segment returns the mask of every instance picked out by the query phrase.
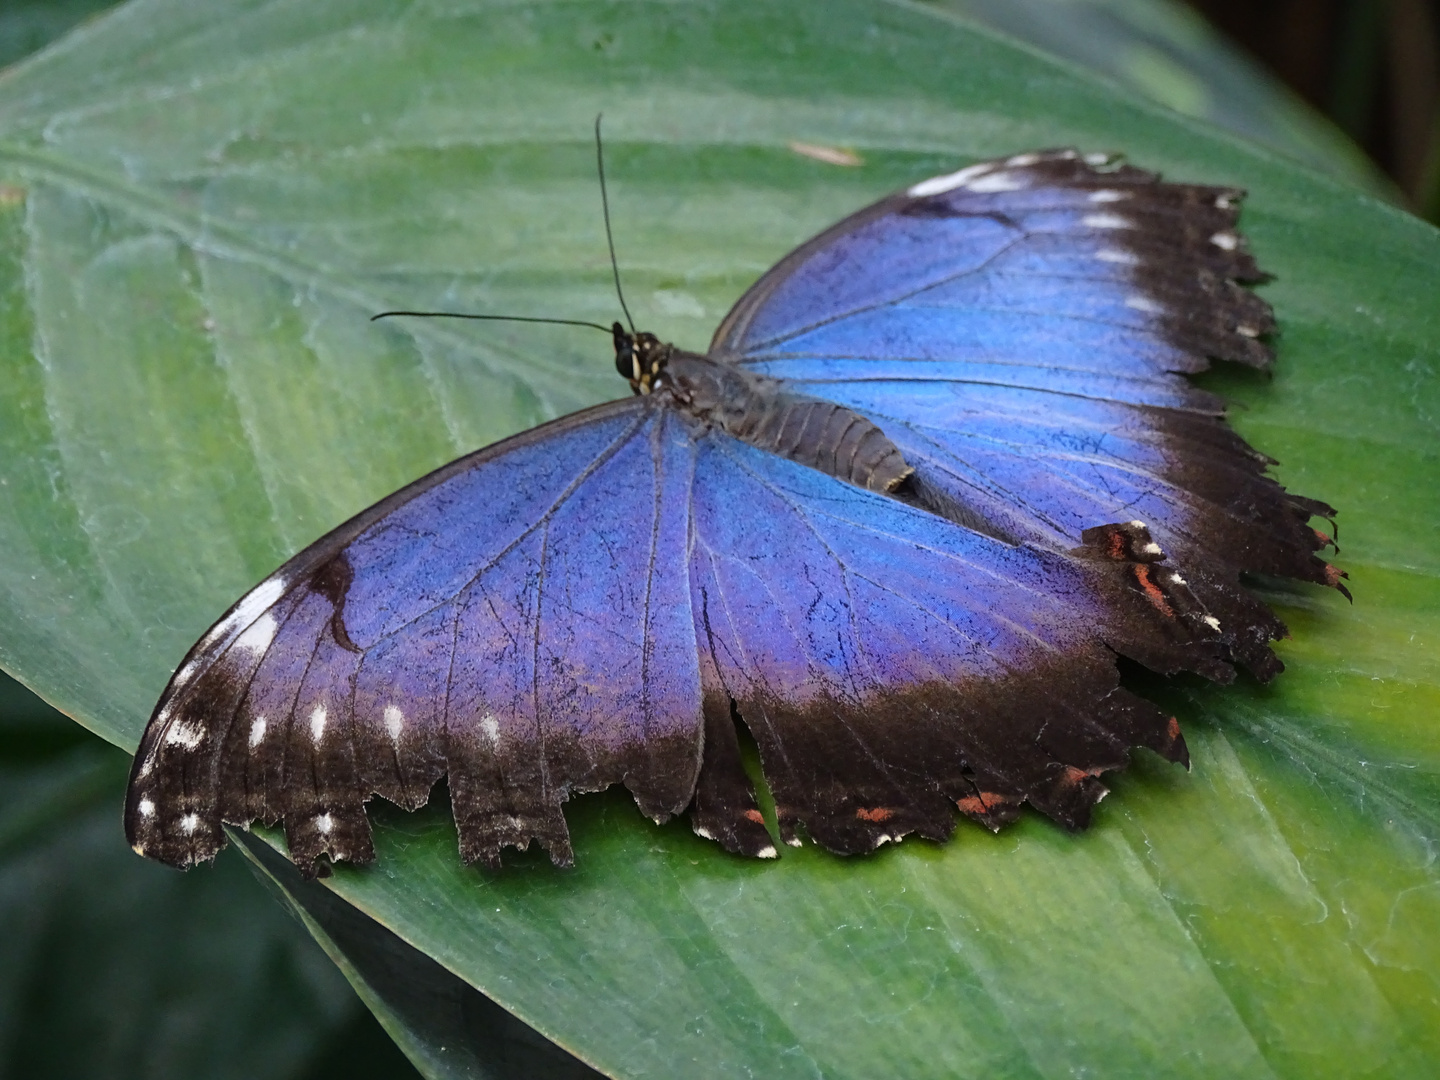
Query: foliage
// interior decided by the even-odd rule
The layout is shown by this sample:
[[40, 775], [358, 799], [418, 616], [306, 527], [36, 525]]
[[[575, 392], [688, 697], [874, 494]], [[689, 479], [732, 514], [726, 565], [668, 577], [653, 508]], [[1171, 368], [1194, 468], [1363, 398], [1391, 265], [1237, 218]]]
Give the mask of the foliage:
[[[437, 1053], [448, 1036], [419, 1026], [415, 995], [474, 987], [608, 1074], [705, 1076], [1428, 1075], [1440, 1060], [1440, 883], [1433, 860], [1440, 790], [1436, 445], [1440, 243], [1433, 229], [1350, 188], [999, 41], [933, 7], [855, 0], [826, 3], [136, 0], [0, 78], [0, 663], [90, 729], [130, 749], [176, 659], [235, 596], [324, 529], [456, 453], [621, 391], [602, 348], [577, 331], [542, 327], [369, 326], [372, 311], [418, 305], [610, 319], [614, 306], [594, 184], [590, 121], [604, 109], [621, 269], [638, 316], [663, 336], [695, 348], [745, 284], [801, 238], [887, 190], [973, 159], [1042, 145], [1116, 149], [1175, 178], [1236, 183], [1252, 191], [1245, 218], [1284, 331], [1274, 380], [1217, 372], [1208, 382], [1242, 404], [1235, 421], [1293, 489], [1337, 504], [1356, 605], [1317, 590], [1270, 588], [1296, 636], [1280, 646], [1290, 670], [1270, 687], [1146, 686], [1180, 712], [1196, 762], [1189, 775], [1140, 757], [1082, 837], [1032, 818], [995, 838], [967, 826], [945, 848], [912, 841], [859, 861], [803, 849], [770, 866], [730, 860], [677, 824], [654, 827], [614, 792], [571, 804], [578, 868], [564, 873], [527, 854], [496, 875], [459, 866], [443, 806], [411, 816], [380, 806], [377, 866], [339, 871], [327, 885], [379, 926], [343, 932], [281, 879], [339, 962], [428, 1075], [477, 1075], [499, 1066]], [[848, 148], [865, 164], [847, 169], [792, 152], [791, 141]], [[380, 986], [367, 955], [382, 942], [403, 942]]]

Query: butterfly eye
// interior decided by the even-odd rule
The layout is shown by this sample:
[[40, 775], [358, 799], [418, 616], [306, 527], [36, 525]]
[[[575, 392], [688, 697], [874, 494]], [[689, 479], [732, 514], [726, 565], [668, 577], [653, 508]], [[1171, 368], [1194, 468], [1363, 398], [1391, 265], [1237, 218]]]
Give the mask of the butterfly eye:
[[672, 347], [660, 341], [655, 335], [645, 332], [630, 335], [617, 322], [612, 328], [616, 351], [616, 368], [620, 375], [629, 381], [636, 394], [647, 394], [654, 388], [671, 354]]
[[616, 371], [627, 380], [634, 381], [638, 376], [635, 363], [635, 338], [624, 330], [622, 324], [617, 321], [612, 324], [612, 333], [614, 342]]

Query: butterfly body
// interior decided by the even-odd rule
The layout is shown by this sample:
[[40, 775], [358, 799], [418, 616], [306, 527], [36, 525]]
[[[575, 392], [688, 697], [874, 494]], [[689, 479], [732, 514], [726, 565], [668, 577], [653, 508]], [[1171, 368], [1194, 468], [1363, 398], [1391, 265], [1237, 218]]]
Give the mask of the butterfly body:
[[298, 866], [373, 858], [365, 801], [374, 794], [414, 808], [447, 776], [463, 858], [497, 864], [503, 848], [540, 841], [559, 864], [573, 859], [561, 806], [571, 794], [623, 783], [654, 820], [689, 810], [695, 831], [740, 854], [776, 854], [740, 757], [737, 723], [753, 736], [776, 803], [779, 838], [856, 854], [912, 832], [943, 841], [960, 813], [995, 829], [1029, 803], [1068, 827], [1079, 827], [1136, 745], [1185, 763], [1177, 721], [1120, 687], [1114, 657], [1227, 681], [1237, 661], [1267, 679], [1280, 668], [1267, 644], [1285, 628], [1239, 581], [1250, 570], [1339, 585], [1307, 518], [1330, 508], [1284, 492], [1222, 418], [1220, 404], [1184, 379], [1216, 357], [1264, 366], [1270, 309], [1240, 284], [1260, 277], [1233, 228], [1238, 192], [1183, 185], [1060, 150], [975, 165], [882, 200], [795, 250], [744, 295], [702, 355], [614, 326], [615, 365], [635, 394], [558, 420], [457, 460], [382, 501], [306, 549], [240, 601], [191, 651], [160, 700], [137, 755], [125, 815], [136, 850], [182, 867], [214, 856], [226, 823], [281, 822]]
[[706, 427], [716, 428], [761, 450], [777, 454], [872, 491], [894, 492], [913, 472], [898, 449], [877, 425], [853, 410], [832, 402], [788, 390], [782, 380], [756, 374], [706, 356], [683, 351], [642, 334], [639, 348], [617, 323], [614, 328], [617, 341], [617, 369], [631, 367], [639, 375], [629, 378], [636, 393], [654, 395], [656, 404], [677, 410]]

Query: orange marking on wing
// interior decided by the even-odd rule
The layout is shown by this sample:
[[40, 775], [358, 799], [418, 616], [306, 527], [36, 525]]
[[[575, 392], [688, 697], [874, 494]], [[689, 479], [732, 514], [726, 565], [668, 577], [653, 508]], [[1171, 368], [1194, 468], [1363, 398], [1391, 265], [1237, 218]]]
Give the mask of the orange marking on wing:
[[1321, 547], [1330, 546], [1333, 542], [1333, 538], [1319, 529], [1312, 528], [1312, 532], [1321, 546]]
[[1009, 801], [1006, 797], [997, 793], [982, 792], [975, 796], [968, 796], [957, 800], [957, 806], [964, 813], [978, 815], [987, 815], [996, 807], [1004, 804]]
[[1167, 733], [1169, 739], [1172, 743], [1180, 737], [1181, 733], [1181, 729], [1177, 718], [1173, 716], [1168, 720]]
[[856, 817], [861, 820], [876, 823], [881, 823], [888, 820], [894, 815], [894, 811], [888, 808], [878, 807], [873, 809], [857, 808]]
[[1092, 774], [1084, 770], [1071, 766], [1066, 766], [1065, 777], [1065, 781], [1067, 785], [1075, 785], [1080, 783]]
[[1127, 558], [1127, 536], [1117, 531], [1109, 534], [1107, 554], [1110, 558], [1122, 561]]
[[1338, 586], [1344, 574], [1340, 569], [1332, 564], [1326, 564], [1325, 571], [1325, 583], [1333, 587]]
[[1136, 564], [1133, 568], [1136, 578], [1147, 597], [1162, 615], [1168, 618], [1174, 618], [1174, 613], [1163, 592], [1154, 581], [1149, 564]]
[[762, 813], [757, 809], [749, 809], [743, 812], [743, 817], [757, 824], [764, 824], [764, 818]]

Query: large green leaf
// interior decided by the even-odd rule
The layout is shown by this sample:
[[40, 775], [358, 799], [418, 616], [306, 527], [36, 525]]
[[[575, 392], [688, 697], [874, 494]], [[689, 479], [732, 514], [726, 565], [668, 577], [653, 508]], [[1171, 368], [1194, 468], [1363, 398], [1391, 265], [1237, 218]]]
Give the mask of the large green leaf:
[[237, 835], [240, 846], [287, 905], [295, 911], [407, 1053], [430, 1075], [481, 1080], [592, 1080], [602, 1075], [545, 1039], [436, 962], [379, 925], [318, 882], [304, 880], [291, 862], [254, 836]]
[[[547, 3], [147, 0], [131, 4], [0, 80], [0, 664], [88, 726], [127, 748], [187, 644], [241, 591], [325, 528], [455, 453], [620, 391], [601, 342], [558, 327], [369, 326], [371, 311], [414, 304], [608, 319], [614, 314], [588, 136], [594, 112], [605, 109], [620, 264], [638, 315], [662, 335], [694, 348], [747, 282], [798, 240], [884, 191], [973, 158], [1055, 143], [1119, 150], [1176, 178], [1237, 183], [1252, 190], [1244, 224], [1276, 282], [1265, 289], [1284, 327], [1274, 380], [1218, 373], [1211, 382], [1246, 406], [1235, 419], [1294, 489], [1338, 505], [1356, 606], [1326, 592], [1276, 589], [1296, 636], [1280, 648], [1291, 669], [1270, 687], [1151, 686], [1182, 714], [1196, 762], [1191, 775], [1143, 758], [1079, 838], [1032, 818], [996, 838], [967, 827], [946, 847], [915, 843], [849, 862], [804, 848], [769, 866], [737, 862], [675, 824], [650, 826], [618, 792], [576, 801], [570, 813], [580, 865], [566, 874], [527, 854], [496, 875], [459, 867], [443, 808], [410, 815], [377, 807], [379, 863], [336, 873], [329, 886], [394, 933], [586, 1060], [619, 1075], [707, 1076], [1430, 1075], [1440, 1063], [1440, 883], [1431, 848], [1440, 820], [1436, 437], [1440, 243], [1434, 230], [1357, 192], [1000, 43], [934, 9], [899, 3]], [[851, 147], [866, 164], [848, 170], [791, 152], [790, 141]]]

